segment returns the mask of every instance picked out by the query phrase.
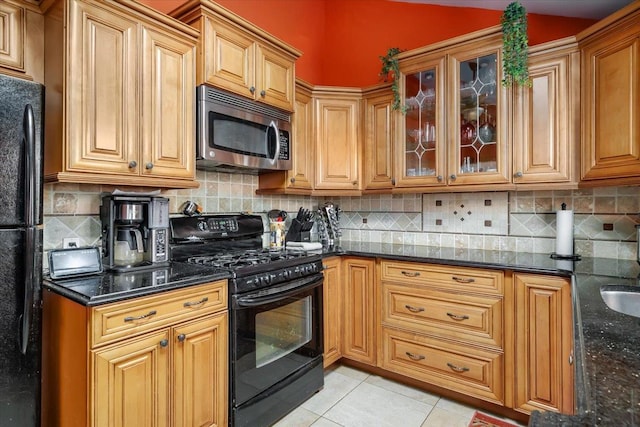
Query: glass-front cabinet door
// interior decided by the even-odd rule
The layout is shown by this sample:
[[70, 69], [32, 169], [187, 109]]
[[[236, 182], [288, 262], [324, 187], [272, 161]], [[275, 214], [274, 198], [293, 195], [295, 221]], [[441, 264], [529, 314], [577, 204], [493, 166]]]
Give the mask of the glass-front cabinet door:
[[488, 48], [486, 44], [474, 48], [472, 42], [468, 48], [450, 53], [448, 64], [449, 71], [447, 111], [449, 147], [448, 158], [448, 173], [447, 180], [449, 185], [485, 184], [509, 182], [509, 165], [507, 154], [506, 90], [502, 85], [501, 53], [499, 45]]
[[401, 78], [399, 82], [404, 99], [405, 114], [398, 113], [396, 161], [397, 160], [396, 187], [409, 187], [433, 185], [446, 185], [446, 146], [444, 113], [445, 83], [444, 69], [445, 59], [441, 54], [440, 58], [430, 60], [423, 57], [418, 61], [403, 64]]

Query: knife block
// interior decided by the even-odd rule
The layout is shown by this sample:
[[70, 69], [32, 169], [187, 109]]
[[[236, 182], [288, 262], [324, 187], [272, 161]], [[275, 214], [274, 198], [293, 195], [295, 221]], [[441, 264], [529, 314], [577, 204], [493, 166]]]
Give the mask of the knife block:
[[285, 241], [310, 242], [310, 230], [313, 226], [313, 222], [309, 222], [301, 223], [298, 219], [294, 218], [291, 223], [290, 227], [285, 238]]

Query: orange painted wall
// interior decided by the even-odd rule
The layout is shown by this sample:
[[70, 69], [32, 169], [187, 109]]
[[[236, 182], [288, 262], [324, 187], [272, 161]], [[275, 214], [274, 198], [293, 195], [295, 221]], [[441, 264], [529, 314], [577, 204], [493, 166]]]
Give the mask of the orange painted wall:
[[[303, 55], [296, 65], [297, 76], [314, 84], [344, 86], [367, 86], [377, 83], [380, 65], [379, 56], [385, 54], [389, 47], [399, 47], [404, 50], [416, 48], [500, 23], [501, 11], [428, 5], [386, 0], [217, 0], [217, 2], [270, 33], [302, 51]], [[594, 20], [528, 14], [530, 46], [575, 34], [592, 24]], [[184, 0], [141, 0], [161, 11], [167, 12], [181, 4]]]

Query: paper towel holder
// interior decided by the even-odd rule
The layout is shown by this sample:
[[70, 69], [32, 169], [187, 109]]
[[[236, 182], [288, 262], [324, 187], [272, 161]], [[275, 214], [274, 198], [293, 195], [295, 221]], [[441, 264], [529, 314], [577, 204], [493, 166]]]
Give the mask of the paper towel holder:
[[[556, 252], [552, 252], [550, 256], [552, 259], [563, 260], [571, 260], [576, 261], [581, 259], [581, 256], [577, 254], [559, 254]], [[566, 203], [561, 203], [561, 210], [566, 212]], [[574, 246], [573, 241], [571, 243], [572, 253]], [[556, 250], [558, 247], [558, 241], [556, 237]], [[573, 220], [571, 217], [571, 227], [573, 227]], [[573, 231], [571, 231], [572, 239], [573, 240]]]

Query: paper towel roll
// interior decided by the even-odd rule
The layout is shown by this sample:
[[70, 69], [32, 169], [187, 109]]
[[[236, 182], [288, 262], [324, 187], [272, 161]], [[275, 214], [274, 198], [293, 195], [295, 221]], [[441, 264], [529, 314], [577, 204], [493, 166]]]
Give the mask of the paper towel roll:
[[556, 212], [556, 248], [555, 253], [560, 256], [573, 256], [573, 223], [574, 225], [573, 216], [573, 210], [561, 210]]

